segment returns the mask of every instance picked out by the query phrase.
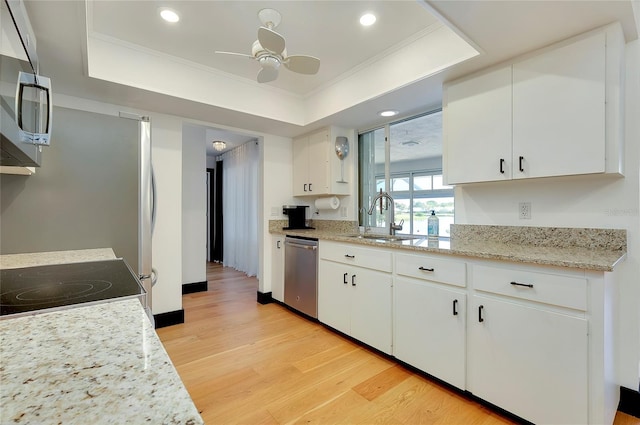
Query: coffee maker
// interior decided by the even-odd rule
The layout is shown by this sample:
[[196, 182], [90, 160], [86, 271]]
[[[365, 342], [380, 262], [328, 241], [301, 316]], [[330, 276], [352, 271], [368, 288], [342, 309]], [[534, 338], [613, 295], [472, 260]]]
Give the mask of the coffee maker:
[[289, 221], [288, 226], [283, 228], [283, 230], [306, 229], [315, 229], [306, 225], [306, 208], [310, 207], [307, 205], [283, 205], [283, 214], [288, 216]]

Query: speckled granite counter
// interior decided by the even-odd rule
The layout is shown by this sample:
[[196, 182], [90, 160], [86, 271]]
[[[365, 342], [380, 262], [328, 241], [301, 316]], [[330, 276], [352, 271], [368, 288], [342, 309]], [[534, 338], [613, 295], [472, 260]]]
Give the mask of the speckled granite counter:
[[98, 249], [92, 249], [65, 251], [39, 252], [37, 253], [11, 254], [0, 255], [0, 269], [9, 269], [36, 266], [80, 262], [106, 260], [117, 258], [111, 248], [100, 248]]
[[612, 271], [616, 264], [626, 257], [626, 231], [617, 229], [597, 229], [507, 226], [467, 225], [451, 225], [451, 240], [430, 241], [423, 237], [414, 239], [390, 242], [374, 239], [359, 239], [352, 236], [358, 233], [356, 223], [340, 222], [334, 226], [319, 223], [316, 230], [282, 230], [282, 221], [273, 220], [270, 224], [270, 233], [307, 237], [403, 250], [444, 254], [543, 265], [565, 267], [599, 271]]
[[[0, 424], [135, 424], [139, 423], [162, 424], [203, 424], [202, 420], [138, 299], [121, 300], [115, 300], [92, 306], [81, 306], [59, 311], [9, 319], [0, 321]], [[4, 255], [0, 256], [0, 269], [112, 259], [116, 256], [110, 248], [84, 250]]]
[[171, 424], [199, 424], [203, 422], [174, 368], [138, 300], [126, 300], [8, 320], [0, 322], [0, 367], [1, 423], [22, 424], [119, 424], [132, 423]]

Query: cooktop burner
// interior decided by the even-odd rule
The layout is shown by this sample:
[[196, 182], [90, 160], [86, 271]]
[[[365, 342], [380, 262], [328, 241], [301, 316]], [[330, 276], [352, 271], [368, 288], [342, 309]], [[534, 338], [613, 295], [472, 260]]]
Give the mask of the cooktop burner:
[[90, 262], [31, 267], [17, 269], [0, 270], [0, 316], [11, 315], [39, 310], [47, 310], [61, 308], [82, 303], [95, 303], [114, 298], [131, 297], [137, 297], [143, 295], [144, 291], [136, 278], [123, 259]]

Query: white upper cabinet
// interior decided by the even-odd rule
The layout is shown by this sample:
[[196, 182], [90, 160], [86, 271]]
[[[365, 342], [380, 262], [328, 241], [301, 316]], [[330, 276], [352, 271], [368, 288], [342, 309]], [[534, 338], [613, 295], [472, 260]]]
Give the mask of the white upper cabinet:
[[620, 24], [613, 24], [538, 51], [496, 69], [469, 76], [445, 85], [443, 102], [444, 118], [444, 175], [448, 184], [452, 184], [599, 173], [622, 174], [622, 83], [624, 40]]
[[605, 172], [605, 82], [605, 54], [606, 38], [603, 32], [550, 51], [513, 65], [513, 178], [520, 178], [599, 173]]
[[512, 103], [512, 74], [510, 66], [450, 85], [445, 91], [444, 138], [445, 136], [444, 171], [449, 184], [486, 181], [511, 180], [512, 132], [511, 125]]
[[[340, 161], [335, 153], [335, 137], [344, 135], [345, 131], [334, 127], [330, 127], [293, 140], [293, 196], [345, 195], [349, 194], [349, 185], [346, 178], [342, 181], [341, 171], [350, 169], [348, 163], [341, 166]], [[354, 144], [354, 140], [349, 140], [350, 145]]]

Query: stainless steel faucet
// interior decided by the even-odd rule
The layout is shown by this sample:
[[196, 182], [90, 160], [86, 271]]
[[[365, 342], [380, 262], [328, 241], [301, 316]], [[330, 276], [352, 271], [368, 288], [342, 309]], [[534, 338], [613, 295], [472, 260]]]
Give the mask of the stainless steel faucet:
[[402, 230], [404, 221], [403, 218], [398, 225], [394, 220], [395, 210], [395, 206], [394, 201], [390, 194], [386, 192], [383, 192], [381, 188], [380, 191], [374, 198], [367, 213], [371, 216], [376, 206], [376, 202], [380, 201], [380, 213], [383, 214], [383, 210], [382, 199], [385, 198], [387, 199], [387, 207], [386, 209], [390, 210], [390, 215], [389, 219], [390, 223], [389, 230], [389, 234], [393, 236], [397, 230]]

